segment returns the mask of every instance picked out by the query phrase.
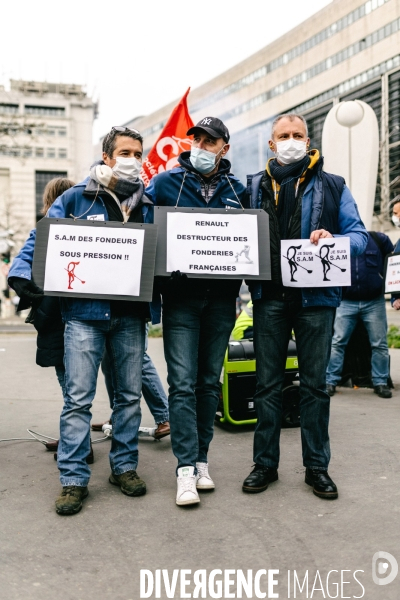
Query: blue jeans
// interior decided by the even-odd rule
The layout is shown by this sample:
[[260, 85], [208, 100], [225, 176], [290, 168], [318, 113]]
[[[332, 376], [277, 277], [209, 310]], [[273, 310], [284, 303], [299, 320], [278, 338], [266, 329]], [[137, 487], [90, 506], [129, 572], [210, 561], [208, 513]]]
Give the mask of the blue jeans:
[[105, 348], [109, 354], [114, 375], [115, 387], [114, 406], [112, 418], [113, 432], [110, 455], [111, 470], [118, 475], [137, 467], [138, 459], [138, 431], [141, 419], [140, 401], [141, 393], [141, 377], [144, 348], [144, 322], [140, 317], [126, 316], [122, 317], [112, 317], [110, 321], [67, 321], [64, 334], [65, 393], [64, 404], [60, 419], [60, 440], [58, 454], [58, 465], [60, 472], [60, 481], [63, 486], [70, 485], [85, 486], [89, 483], [90, 471], [85, 459], [90, 450], [90, 426], [92, 402], [95, 396], [98, 372]]
[[334, 334], [332, 342], [331, 356], [327, 371], [327, 383], [337, 385], [341, 378], [346, 347], [359, 319], [362, 320], [367, 330], [371, 346], [372, 354], [371, 364], [373, 385], [387, 385], [389, 374], [389, 355], [387, 343], [387, 320], [384, 296], [372, 300], [366, 301], [343, 300], [337, 311], [334, 326]]
[[329, 420], [330, 398], [326, 391], [325, 373], [329, 358], [335, 309], [330, 307], [317, 307], [303, 308], [300, 299], [280, 301], [260, 299], [255, 301], [253, 307], [257, 386], [254, 399], [257, 416], [257, 422], [254, 438], [254, 463], [268, 467], [278, 468], [280, 452], [279, 446], [282, 412], [282, 392], [288, 344], [292, 329], [295, 333], [300, 377], [300, 412], [303, 461], [304, 466], [318, 470], [327, 470], [330, 458], [330, 450], [328, 430]]
[[164, 349], [168, 370], [170, 425], [172, 450], [178, 461], [178, 468], [187, 465], [195, 467], [196, 462], [207, 462], [208, 448], [213, 436], [214, 420], [220, 396], [220, 385], [219, 381], [225, 353], [235, 320], [235, 299], [206, 297], [200, 298], [178, 299], [164, 299], [163, 308], [163, 325]]
[[[148, 327], [146, 324], [145, 350], [143, 359], [142, 376], [142, 393], [145, 401], [153, 417], [156, 424], [163, 423], [169, 420], [168, 399], [163, 387], [157, 371], [150, 357], [147, 353], [148, 339]], [[106, 351], [101, 364], [101, 368], [105, 378], [105, 382], [109, 398], [111, 411], [113, 409], [114, 397], [114, 384], [113, 384], [111, 363]]]
[[65, 369], [64, 365], [56, 365], [55, 368], [57, 378], [62, 391], [63, 397], [65, 396]]

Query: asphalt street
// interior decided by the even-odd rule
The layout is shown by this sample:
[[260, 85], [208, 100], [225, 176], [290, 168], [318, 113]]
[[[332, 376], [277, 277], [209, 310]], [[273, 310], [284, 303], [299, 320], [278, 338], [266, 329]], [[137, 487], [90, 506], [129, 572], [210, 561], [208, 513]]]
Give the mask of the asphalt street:
[[[263, 569], [280, 570], [274, 576], [278, 583], [274, 590], [282, 598], [362, 597], [371, 600], [398, 600], [400, 596], [400, 575], [389, 585], [376, 585], [372, 578], [372, 558], [377, 551], [388, 552], [400, 562], [400, 448], [399, 433], [400, 411], [400, 350], [391, 350], [391, 371], [396, 387], [392, 400], [380, 399], [370, 390], [341, 388], [332, 399], [330, 435], [332, 450], [330, 473], [339, 487], [339, 499], [331, 502], [318, 499], [304, 482], [299, 429], [282, 430], [279, 480], [264, 493], [252, 495], [242, 493], [241, 484], [252, 468], [252, 428], [216, 429], [209, 457], [211, 474], [217, 485], [215, 492], [201, 495], [201, 504], [193, 509], [175, 506], [175, 462], [168, 437], [159, 442], [149, 439], [141, 439], [138, 473], [147, 481], [148, 493], [140, 498], [127, 497], [109, 483], [108, 441], [94, 446], [95, 457], [89, 495], [81, 512], [75, 516], [61, 517], [54, 512], [54, 501], [60, 490], [57, 467], [52, 455], [39, 442], [0, 442], [0, 598], [7, 600], [66, 600], [95, 599], [136, 600], [140, 598], [139, 569], [167, 569], [171, 578], [174, 569], [195, 570], [229, 569], [256, 572]], [[57, 438], [62, 399], [54, 370], [41, 368], [35, 365], [35, 338], [30, 327], [8, 335], [4, 326], [0, 335], [0, 438], [27, 437], [26, 428]], [[108, 417], [108, 403], [104, 384], [100, 376], [97, 394], [93, 406], [93, 421], [101, 421]], [[149, 351], [166, 386], [166, 372], [161, 339], [149, 339]], [[308, 571], [308, 585], [293, 595], [294, 571], [302, 584]], [[144, 404], [142, 424], [149, 427], [154, 423]], [[214, 595], [209, 591], [205, 597], [237, 597], [226, 595]], [[179, 582], [174, 598], [189, 597], [180, 594]], [[160, 598], [168, 598], [162, 585]], [[292, 589], [289, 596], [288, 571]], [[95, 432], [93, 439], [103, 437]]]

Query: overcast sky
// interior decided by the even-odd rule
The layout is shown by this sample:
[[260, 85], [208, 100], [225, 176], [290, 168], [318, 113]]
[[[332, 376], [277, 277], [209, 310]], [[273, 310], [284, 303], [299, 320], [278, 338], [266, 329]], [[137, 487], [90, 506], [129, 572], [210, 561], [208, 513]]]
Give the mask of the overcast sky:
[[239, 2], [224, 0], [113, 0], [34, 0], [9, 1], [2, 3], [0, 42], [0, 84], [7, 85], [10, 78], [84, 84], [89, 94], [99, 102], [99, 116], [94, 125], [95, 141], [113, 125], [120, 124], [138, 115], [148, 114], [182, 95], [190, 85], [193, 89], [241, 61], [286, 32], [328, 4], [332, 0], [247, 0]]

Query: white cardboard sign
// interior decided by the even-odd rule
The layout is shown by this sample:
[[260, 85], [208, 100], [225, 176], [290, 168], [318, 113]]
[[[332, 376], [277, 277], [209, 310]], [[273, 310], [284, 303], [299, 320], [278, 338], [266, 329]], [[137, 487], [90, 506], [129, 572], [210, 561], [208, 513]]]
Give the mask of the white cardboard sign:
[[109, 294], [127, 296], [139, 296], [144, 240], [144, 230], [134, 229], [113, 229], [105, 230], [80, 226], [72, 227], [61, 224], [50, 224], [49, 233], [44, 283], [44, 290], [54, 292], [75, 292], [93, 294]]
[[320, 239], [317, 245], [312, 244], [309, 239], [281, 240], [281, 265], [283, 285], [289, 287], [322, 287], [351, 286], [350, 237], [335, 237]]
[[241, 275], [259, 275], [258, 232], [257, 215], [246, 215], [239, 211], [233, 211], [226, 214], [205, 214], [181, 212], [167, 213], [167, 272], [178, 271], [190, 274], [206, 274], [218, 276]]
[[387, 261], [385, 283], [385, 293], [391, 293], [400, 291], [400, 254], [395, 254], [395, 255], [387, 257]]

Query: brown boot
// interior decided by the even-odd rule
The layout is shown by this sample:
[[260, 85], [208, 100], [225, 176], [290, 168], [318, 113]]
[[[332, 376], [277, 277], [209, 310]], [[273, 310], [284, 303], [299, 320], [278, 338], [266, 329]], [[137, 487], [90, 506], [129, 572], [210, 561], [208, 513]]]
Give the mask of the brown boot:
[[168, 421], [167, 421], [163, 423], [159, 423], [156, 430], [154, 435], [155, 439], [160, 439], [166, 436], [170, 435], [170, 425]]
[[54, 440], [56, 441], [49, 441], [45, 443], [45, 446], [48, 451], [52, 452], [56, 452], [58, 448], [59, 440]]

